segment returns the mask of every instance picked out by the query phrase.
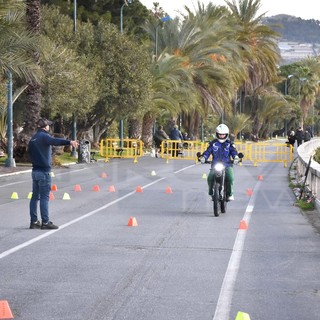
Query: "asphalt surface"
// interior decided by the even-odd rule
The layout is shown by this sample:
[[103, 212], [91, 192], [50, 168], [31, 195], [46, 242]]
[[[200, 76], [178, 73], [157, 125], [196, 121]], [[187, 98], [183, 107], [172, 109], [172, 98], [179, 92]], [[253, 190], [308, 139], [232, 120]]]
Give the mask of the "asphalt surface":
[[[29, 230], [28, 196], [31, 191], [31, 172], [0, 176], [0, 300], [7, 300], [16, 319], [33, 320], [131, 319], [135, 320], [204, 319], [224, 320], [235, 319], [239, 310], [248, 313], [252, 319], [271, 319], [284, 320], [300, 319], [317, 320], [320, 313], [320, 275], [319, 271], [320, 237], [316, 229], [294, 204], [295, 198], [288, 186], [288, 169], [277, 163], [262, 164], [256, 167], [248, 163], [235, 167], [235, 201], [229, 203], [227, 213], [217, 217], [212, 216], [212, 203], [207, 195], [205, 175], [209, 169], [208, 165], [196, 165], [189, 161], [179, 160], [167, 162], [162, 159], [143, 157], [139, 161], [114, 159], [107, 163], [80, 164], [54, 170], [53, 182], [58, 190], [53, 192], [55, 199], [50, 202], [50, 214], [52, 221], [60, 226], [59, 231]], [[128, 227], [130, 217], [136, 218], [138, 226]], [[74, 191], [77, 184], [82, 191]], [[142, 192], [136, 192], [138, 186], [142, 187]], [[14, 192], [18, 199], [11, 199]]]

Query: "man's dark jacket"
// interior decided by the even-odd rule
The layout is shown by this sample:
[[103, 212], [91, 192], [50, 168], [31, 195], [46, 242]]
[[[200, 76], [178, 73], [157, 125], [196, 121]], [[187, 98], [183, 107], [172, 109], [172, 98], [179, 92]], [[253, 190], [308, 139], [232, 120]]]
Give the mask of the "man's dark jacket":
[[38, 171], [50, 172], [52, 163], [52, 145], [57, 146], [70, 145], [70, 141], [65, 139], [57, 138], [52, 137], [48, 132], [40, 128], [32, 138], [29, 142], [28, 147], [28, 152], [32, 162], [33, 170]]

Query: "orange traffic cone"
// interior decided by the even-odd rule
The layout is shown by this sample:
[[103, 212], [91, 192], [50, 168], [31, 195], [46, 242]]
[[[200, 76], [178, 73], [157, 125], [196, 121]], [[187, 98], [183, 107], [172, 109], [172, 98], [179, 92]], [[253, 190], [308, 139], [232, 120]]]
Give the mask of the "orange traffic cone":
[[107, 174], [104, 172], [102, 172], [101, 177], [103, 178], [107, 178]]
[[137, 186], [136, 191], [138, 193], [142, 193], [143, 191], [141, 186]]
[[54, 200], [55, 198], [55, 197], [52, 191], [50, 191], [49, 198], [49, 200]]
[[244, 230], [248, 229], [248, 226], [246, 221], [245, 220], [241, 220], [240, 222], [239, 229]]
[[169, 186], [167, 186], [165, 192], [165, 193], [169, 194], [173, 193], [171, 187]]
[[115, 188], [112, 184], [109, 188], [109, 192], [115, 192]]
[[263, 180], [263, 176], [261, 175], [259, 175], [258, 178], [259, 181], [262, 181]]
[[246, 193], [247, 193], [248, 196], [251, 196], [253, 194], [253, 190], [250, 188], [248, 188]]
[[138, 225], [137, 221], [135, 217], [130, 217], [130, 218], [128, 222], [128, 226], [138, 226]]
[[1, 300], [0, 303], [0, 319], [12, 319], [14, 318], [9, 305], [8, 301], [4, 300]]
[[98, 192], [100, 191], [99, 185], [94, 185], [93, 187], [93, 191]]
[[77, 192], [83, 191], [81, 189], [81, 186], [79, 185], [75, 185], [74, 187], [74, 191]]
[[51, 187], [51, 191], [57, 191], [58, 189], [56, 184], [53, 184]]

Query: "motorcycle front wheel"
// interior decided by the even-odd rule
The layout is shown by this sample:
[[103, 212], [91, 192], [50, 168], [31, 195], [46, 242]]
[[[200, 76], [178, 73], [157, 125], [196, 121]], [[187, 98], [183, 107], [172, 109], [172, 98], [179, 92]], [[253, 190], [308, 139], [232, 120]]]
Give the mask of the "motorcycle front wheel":
[[214, 216], [219, 216], [219, 201], [220, 203], [219, 194], [219, 185], [217, 184], [215, 184], [213, 188], [213, 194], [212, 198], [213, 204], [213, 208]]
[[226, 185], [223, 191], [222, 199], [220, 199], [221, 214], [222, 213], [226, 213], [227, 205], [227, 203], [226, 198], [227, 200], [226, 191]]

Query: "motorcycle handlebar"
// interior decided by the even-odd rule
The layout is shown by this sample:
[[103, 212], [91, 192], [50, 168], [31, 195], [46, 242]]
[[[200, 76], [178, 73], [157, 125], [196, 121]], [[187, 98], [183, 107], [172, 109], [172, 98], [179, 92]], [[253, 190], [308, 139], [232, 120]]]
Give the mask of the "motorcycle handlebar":
[[[242, 162], [243, 157], [244, 159], [244, 154], [240, 152], [239, 154], [238, 152], [239, 162]], [[198, 159], [198, 162], [200, 162], [200, 157], [201, 159], [202, 155], [200, 152], [196, 152], [198, 153], [196, 154]], [[211, 164], [213, 162], [208, 160], [207, 160], [203, 163], [207, 164]], [[232, 163], [235, 163], [233, 162], [235, 161], [231, 160]]]

